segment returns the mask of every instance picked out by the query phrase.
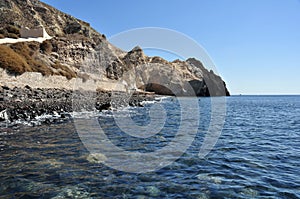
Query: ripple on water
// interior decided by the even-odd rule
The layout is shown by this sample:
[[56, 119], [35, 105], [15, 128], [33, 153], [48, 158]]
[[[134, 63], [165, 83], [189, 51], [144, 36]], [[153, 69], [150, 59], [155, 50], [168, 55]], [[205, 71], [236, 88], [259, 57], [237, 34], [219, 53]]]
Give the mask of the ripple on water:
[[[295, 98], [261, 97], [232, 97], [227, 99], [227, 116], [224, 129], [213, 151], [204, 159], [199, 159], [198, 155], [210, 118], [209, 110], [210, 100], [205, 98], [200, 100], [201, 112], [201, 119], [199, 131], [193, 144], [182, 157], [166, 167], [154, 172], [148, 173], [134, 174], [117, 171], [102, 164], [110, 157], [106, 157], [104, 152], [90, 154], [81, 142], [73, 123], [69, 122], [34, 127], [0, 128], [0, 195], [5, 198], [128, 198], [289, 198], [300, 198], [300, 180], [299, 165], [300, 155], [298, 121], [300, 106], [299, 96]], [[171, 120], [166, 122], [166, 130], [148, 139], [137, 139], [123, 134], [113, 122], [112, 112], [101, 113], [99, 122], [110, 129], [106, 132], [108, 137], [125, 149], [144, 153], [162, 148], [172, 141], [178, 127], [178, 106], [168, 99], [164, 99], [159, 103], [164, 103]], [[142, 108], [128, 108], [123, 110], [122, 117], [132, 116], [137, 123], [141, 117], [148, 112]], [[174, 151], [157, 158], [174, 158], [179, 152], [175, 148]], [[85, 119], [85, 115], [78, 115], [78, 117]], [[152, 104], [145, 104], [146, 109]], [[90, 114], [87, 118], [96, 117]], [[189, 127], [185, 131], [190, 132]]]

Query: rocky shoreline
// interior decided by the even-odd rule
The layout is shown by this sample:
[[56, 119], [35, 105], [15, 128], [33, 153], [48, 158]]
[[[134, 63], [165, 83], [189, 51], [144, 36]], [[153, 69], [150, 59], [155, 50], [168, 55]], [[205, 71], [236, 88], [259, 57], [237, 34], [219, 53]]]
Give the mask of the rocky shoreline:
[[1, 127], [5, 123], [6, 125], [18, 121], [28, 122], [36, 120], [39, 117], [48, 115], [50, 118], [45, 117], [42, 123], [52, 123], [52, 122], [71, 119], [70, 113], [74, 112], [91, 111], [101, 111], [113, 109], [117, 109], [124, 106], [142, 106], [142, 101], [154, 100], [154, 95], [151, 93], [134, 92], [130, 95], [123, 92], [111, 92], [100, 90], [92, 91], [59, 89], [57, 88], [44, 89], [40, 88], [35, 89], [28, 86], [21, 88], [16, 87], [14, 88], [10, 88], [6, 86], [2, 86], [0, 89], [0, 117]]
[[[146, 55], [141, 47], [137, 46], [129, 51], [125, 51], [112, 44], [107, 40], [105, 35], [98, 32], [90, 26], [90, 24], [58, 10], [51, 6], [37, 0], [7, 0], [0, 3], [1, 12], [0, 19], [0, 36], [3, 40], [0, 49], [0, 125], [22, 121], [32, 121], [41, 116], [49, 115], [61, 119], [68, 118], [71, 112], [93, 111], [100, 111], [119, 108], [123, 106], [140, 106], [142, 101], [154, 99], [154, 94], [132, 91], [132, 95], [125, 94], [126, 89], [134, 88], [149, 91], [161, 95], [192, 96], [229, 96], [230, 94], [223, 79], [212, 70], [205, 69], [205, 64], [195, 58], [190, 58], [183, 60], [168, 61], [158, 56], [151, 57]], [[31, 33], [38, 26], [44, 26], [43, 31], [52, 37], [45, 40], [32, 41], [23, 35], [24, 27], [28, 27]], [[114, 92], [100, 91], [90, 92], [86, 89], [99, 88], [110, 90], [118, 89], [125, 92]], [[72, 90], [73, 84], [86, 90]], [[11, 45], [10, 38], [18, 38]]]

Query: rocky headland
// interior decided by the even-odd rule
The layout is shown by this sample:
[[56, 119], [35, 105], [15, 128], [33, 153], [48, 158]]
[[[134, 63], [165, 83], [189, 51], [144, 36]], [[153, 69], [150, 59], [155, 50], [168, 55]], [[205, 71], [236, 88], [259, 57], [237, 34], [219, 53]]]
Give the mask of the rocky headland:
[[[86, 104], [86, 109], [90, 111], [91, 106], [99, 111], [111, 108], [112, 104], [111, 99], [112, 93], [118, 93], [122, 96], [128, 96], [128, 91], [132, 94], [123, 101], [132, 106], [138, 106], [142, 100], [153, 99], [153, 94], [164, 95], [189, 96], [226, 96], [230, 95], [222, 78], [212, 71], [208, 71], [199, 60], [194, 59], [167, 61], [159, 57], [152, 57], [146, 56], [141, 48], [137, 46], [127, 53], [108, 42], [104, 34], [97, 33], [88, 23], [62, 12], [38, 0], [1, 0], [0, 5], [0, 113], [0, 119], [12, 121], [19, 120], [31, 120], [43, 114], [52, 114], [66, 117], [66, 113], [74, 111], [74, 99], [79, 100], [83, 108], [85, 96], [93, 96], [92, 104]], [[39, 27], [43, 27], [50, 37], [40, 41], [33, 41], [5, 43], [6, 38], [18, 39], [22, 37], [20, 31], [25, 27], [32, 29]]]

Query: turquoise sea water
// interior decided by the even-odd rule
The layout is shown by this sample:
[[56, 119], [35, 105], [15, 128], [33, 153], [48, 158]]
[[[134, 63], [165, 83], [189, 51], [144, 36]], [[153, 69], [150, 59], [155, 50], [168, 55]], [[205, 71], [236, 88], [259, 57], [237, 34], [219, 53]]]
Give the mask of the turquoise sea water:
[[[226, 118], [222, 133], [212, 151], [203, 159], [198, 158], [198, 153], [201, 146], [210, 121], [210, 98], [199, 98], [200, 116], [200, 122], [195, 139], [182, 156], [171, 164], [158, 170], [147, 173], [134, 174], [116, 170], [101, 163], [106, 158], [100, 155], [100, 159], [93, 159], [80, 139], [75, 127], [72, 121], [34, 127], [28, 127], [1, 128], [0, 134], [0, 198], [300, 198], [300, 96], [233, 96], [226, 98]], [[180, 123], [180, 105], [172, 98], [167, 98], [158, 103], [166, 108], [167, 119], [164, 127], [160, 133], [144, 139], [133, 137], [121, 131], [115, 123], [111, 113], [102, 113], [97, 119], [105, 131], [108, 138], [117, 146], [129, 151], [138, 151], [144, 153], [152, 152], [161, 149], [166, 146], [173, 140]], [[132, 108], [121, 111], [125, 116], [130, 116], [137, 124], [144, 125], [150, 122], [148, 110], [153, 104], [148, 104], [144, 107]], [[186, 132], [190, 132], [195, 126], [185, 128]]]

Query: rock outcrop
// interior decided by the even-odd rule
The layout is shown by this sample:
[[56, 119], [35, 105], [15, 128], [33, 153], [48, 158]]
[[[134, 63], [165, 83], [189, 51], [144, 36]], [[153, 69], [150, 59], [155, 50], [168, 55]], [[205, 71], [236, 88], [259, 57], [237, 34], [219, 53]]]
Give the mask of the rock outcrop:
[[[62, 120], [69, 119], [69, 113], [85, 111], [100, 111], [119, 108], [123, 106], [142, 106], [142, 101], [154, 100], [154, 94], [134, 92], [131, 96], [124, 92], [111, 92], [100, 90], [92, 91], [78, 90], [74, 91], [65, 89], [45, 88], [44, 89], [38, 88], [32, 88], [28, 86], [21, 88], [16, 87], [12, 89], [6, 86], [0, 86], [0, 127], [5, 124], [1, 121], [12, 122], [19, 120], [20, 121], [32, 121], [37, 120], [38, 117], [47, 115], [55, 117], [43, 118], [42, 122], [48, 122], [52, 123], [54, 119], [58, 121]], [[118, 101], [115, 99], [122, 99]]]
[[228, 96], [230, 95], [225, 83], [220, 76], [216, 75], [213, 71], [208, 71], [198, 59], [190, 58], [185, 61], [176, 60], [172, 62], [169, 62], [159, 57], [147, 57], [139, 46], [134, 48], [123, 57], [119, 57], [110, 64], [107, 69], [107, 77], [116, 80], [120, 79], [126, 81], [129, 87], [134, 89], [136, 88], [152, 92], [163, 95], [190, 96]]
[[[37, 42], [28, 42], [13, 44], [9, 44], [0, 46], [0, 67], [4, 69], [12, 76], [18, 76], [24, 73], [38, 72], [46, 76], [60, 75], [66, 77], [70, 81], [75, 78], [80, 78], [84, 81], [110, 82], [116, 85], [120, 83], [129, 90], [133, 90], [140, 89], [153, 92], [164, 95], [203, 96], [216, 96], [229, 95], [225, 82], [217, 75], [212, 71], [208, 71], [199, 60], [192, 58], [185, 61], [176, 60], [171, 63], [159, 57], [147, 57], [139, 46], [128, 52], [123, 51], [109, 43], [106, 39], [105, 35], [99, 33], [92, 28], [88, 23], [61, 12], [54, 8], [38, 0], [2, 0], [0, 3], [0, 38], [16, 38], [20, 37], [20, 31], [21, 27], [35, 28], [39, 26], [43, 26], [52, 39], [45, 41], [41, 44]], [[0, 84], [6, 84], [10, 86], [8, 81], [1, 81]]]

